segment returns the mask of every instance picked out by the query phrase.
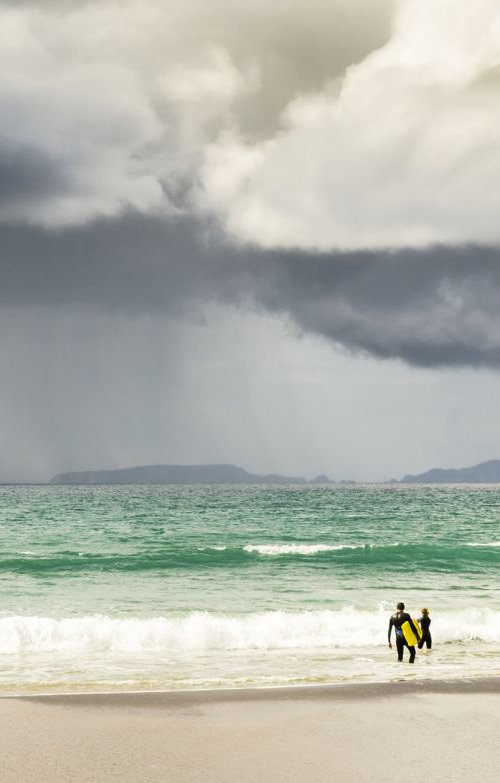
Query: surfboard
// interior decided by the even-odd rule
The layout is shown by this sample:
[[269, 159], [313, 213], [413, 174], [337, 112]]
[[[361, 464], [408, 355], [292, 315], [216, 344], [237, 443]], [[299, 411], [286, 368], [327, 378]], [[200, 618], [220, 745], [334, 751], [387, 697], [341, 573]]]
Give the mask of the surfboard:
[[406, 643], [410, 646], [414, 646], [418, 643], [422, 636], [422, 632], [420, 627], [417, 621], [413, 618], [413, 623], [417, 631], [417, 637], [415, 634], [408, 620], [404, 622], [401, 627]]

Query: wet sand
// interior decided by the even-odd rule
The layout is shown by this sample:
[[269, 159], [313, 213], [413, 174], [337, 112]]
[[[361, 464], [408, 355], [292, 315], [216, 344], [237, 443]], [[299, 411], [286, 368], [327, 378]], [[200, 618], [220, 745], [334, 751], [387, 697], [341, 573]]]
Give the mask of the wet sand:
[[168, 783], [172, 781], [228, 783], [302, 782], [321, 783], [389, 783], [421, 778], [430, 781], [496, 782], [500, 777], [500, 680], [482, 680], [475, 682], [416, 682], [238, 691], [214, 691], [179, 693], [132, 693], [37, 696], [0, 699], [1, 783], [28, 783], [44, 781], [55, 783], [81, 783], [117, 781], [128, 783]]

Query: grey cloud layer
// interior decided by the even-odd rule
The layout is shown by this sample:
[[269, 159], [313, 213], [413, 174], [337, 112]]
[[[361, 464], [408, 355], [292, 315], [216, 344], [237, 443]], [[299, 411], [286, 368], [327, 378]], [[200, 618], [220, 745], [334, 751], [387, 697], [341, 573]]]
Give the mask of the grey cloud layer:
[[216, 240], [209, 230], [190, 221], [130, 216], [57, 233], [48, 233], [40, 229], [0, 228], [0, 241], [2, 248], [0, 306], [66, 306], [114, 310], [133, 315], [154, 312], [170, 317], [199, 318], [206, 303], [219, 302], [288, 315], [300, 330], [316, 333], [352, 351], [363, 351], [380, 358], [399, 358], [411, 364], [430, 367], [461, 365], [500, 367], [500, 255], [497, 249], [476, 247], [457, 249], [437, 247], [426, 251], [405, 251], [390, 253], [311, 254], [238, 250]]

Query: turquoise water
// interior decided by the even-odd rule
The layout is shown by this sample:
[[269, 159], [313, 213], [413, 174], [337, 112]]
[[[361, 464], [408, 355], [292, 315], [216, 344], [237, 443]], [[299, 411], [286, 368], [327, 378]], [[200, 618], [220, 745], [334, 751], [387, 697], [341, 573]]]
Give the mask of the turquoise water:
[[[0, 687], [3, 691], [80, 689], [230, 687], [427, 677], [488, 676], [500, 674], [500, 490], [495, 487], [306, 486], [288, 487], [4, 487], [0, 488], [0, 590]], [[432, 653], [420, 653], [415, 667], [397, 665], [386, 644], [387, 620], [396, 602], [402, 599], [415, 617], [423, 605], [430, 607], [434, 645]]]

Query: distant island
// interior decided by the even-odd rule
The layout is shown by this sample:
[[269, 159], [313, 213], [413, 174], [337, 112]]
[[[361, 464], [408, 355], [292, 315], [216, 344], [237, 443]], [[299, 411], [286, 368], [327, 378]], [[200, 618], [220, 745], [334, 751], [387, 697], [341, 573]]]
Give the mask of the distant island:
[[421, 474], [404, 476], [400, 483], [496, 483], [500, 483], [500, 460], [490, 460], [472, 467], [468, 467], [460, 469], [449, 469], [435, 468]]
[[[335, 481], [323, 474], [309, 480], [299, 476], [284, 476], [277, 474], [254, 474], [240, 467], [229, 464], [175, 465], [159, 464], [107, 470], [76, 471], [59, 473], [50, 480], [50, 485], [149, 484], [209, 485], [213, 484], [266, 485], [290, 485], [294, 484], [315, 485], [356, 485], [357, 482], [345, 480]], [[383, 483], [392, 484], [425, 484], [500, 483], [500, 460], [490, 460], [474, 466], [458, 469], [434, 468], [418, 475], [407, 474], [399, 481], [393, 478]]]
[[[216, 465], [151, 465], [109, 470], [85, 471], [61, 473], [53, 477], [49, 483], [53, 485], [143, 484], [271, 484], [284, 485], [309, 483], [302, 477], [293, 477], [274, 474], [261, 475], [250, 473], [239, 467], [227, 464]], [[321, 477], [325, 483], [329, 483], [328, 477]]]

